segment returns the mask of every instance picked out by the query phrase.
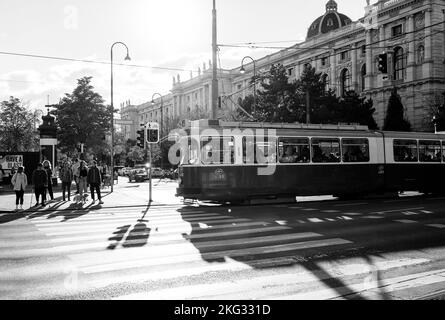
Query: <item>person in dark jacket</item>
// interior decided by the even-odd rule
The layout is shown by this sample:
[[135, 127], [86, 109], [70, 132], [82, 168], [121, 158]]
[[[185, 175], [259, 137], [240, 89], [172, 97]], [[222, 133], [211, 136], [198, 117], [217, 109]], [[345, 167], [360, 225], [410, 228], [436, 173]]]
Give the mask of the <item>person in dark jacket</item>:
[[43, 167], [42, 163], [38, 163], [37, 168], [33, 173], [32, 176], [32, 182], [34, 186], [34, 190], [36, 198], [36, 202], [35, 206], [39, 206], [39, 197], [41, 194], [41, 203], [44, 208], [45, 204], [45, 190], [47, 186], [48, 182], [48, 177], [46, 172], [43, 168]]
[[100, 186], [102, 181], [101, 174], [96, 161], [92, 161], [92, 165], [88, 171], [87, 181], [90, 186], [91, 196], [93, 203], [95, 202], [94, 191], [96, 190], [98, 198], [100, 204], [103, 204], [103, 200], [102, 202], [101, 197]]
[[47, 190], [48, 193], [51, 200], [54, 200], [53, 192], [52, 187], [52, 170], [51, 163], [47, 160], [46, 159], [43, 163], [43, 167], [46, 172], [48, 177]]

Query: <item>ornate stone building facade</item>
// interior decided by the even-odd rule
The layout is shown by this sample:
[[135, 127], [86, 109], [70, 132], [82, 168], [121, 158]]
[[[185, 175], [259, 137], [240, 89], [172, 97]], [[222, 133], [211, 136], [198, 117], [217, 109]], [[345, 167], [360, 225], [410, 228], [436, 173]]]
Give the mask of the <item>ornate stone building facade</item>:
[[[237, 99], [252, 93], [252, 87], [249, 83], [255, 67], [256, 73], [267, 72], [272, 64], [283, 64], [291, 81], [300, 76], [305, 65], [309, 64], [321, 72], [327, 88], [333, 89], [337, 95], [342, 95], [348, 90], [352, 89], [361, 94], [373, 99], [376, 110], [375, 118], [379, 126], [382, 127], [391, 90], [396, 87], [404, 105], [406, 117], [411, 123], [414, 130], [425, 130], [431, 120], [430, 109], [430, 101], [445, 90], [445, 0], [381, 0], [374, 4], [367, 2], [364, 17], [355, 22], [339, 11], [337, 1], [329, 0], [326, 5], [325, 13], [319, 17], [309, 26], [306, 41], [267, 56], [245, 65], [245, 73], [240, 75], [239, 68], [228, 70], [218, 70], [219, 92], [223, 102], [222, 108], [218, 112], [221, 116], [224, 111], [234, 110]], [[203, 72], [196, 77], [184, 82], [174, 78], [171, 94], [165, 97], [164, 101], [170, 101], [172, 115], [179, 117], [186, 118], [194, 108], [200, 108], [210, 114], [211, 84], [211, 70], [204, 67]], [[377, 60], [380, 53], [388, 53], [388, 75], [382, 75], [377, 68]], [[144, 114], [144, 104], [136, 107], [140, 117]], [[146, 112], [153, 113], [150, 108]]]

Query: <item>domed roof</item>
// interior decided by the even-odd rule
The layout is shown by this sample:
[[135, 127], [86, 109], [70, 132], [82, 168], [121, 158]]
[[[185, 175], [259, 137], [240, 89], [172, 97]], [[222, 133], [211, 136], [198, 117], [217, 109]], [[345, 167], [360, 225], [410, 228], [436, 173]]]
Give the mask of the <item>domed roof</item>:
[[314, 37], [321, 34], [325, 34], [329, 32], [340, 28], [350, 24], [351, 23], [351, 19], [345, 15], [337, 12], [338, 6], [335, 0], [329, 0], [326, 6], [326, 13], [318, 18], [313, 22], [309, 28], [307, 35], [307, 39]]

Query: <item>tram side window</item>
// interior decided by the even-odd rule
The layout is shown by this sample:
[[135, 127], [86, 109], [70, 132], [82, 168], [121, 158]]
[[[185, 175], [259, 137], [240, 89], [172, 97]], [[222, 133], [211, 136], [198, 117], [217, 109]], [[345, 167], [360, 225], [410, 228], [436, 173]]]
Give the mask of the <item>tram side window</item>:
[[421, 141], [423, 140], [419, 141], [419, 157], [420, 161], [425, 162], [441, 162], [441, 146], [440, 141]]
[[256, 137], [251, 136], [247, 137], [243, 137], [243, 159], [244, 163], [249, 164], [254, 164], [277, 163], [277, 152], [276, 154], [277, 146], [277, 142], [276, 138], [264, 137], [263, 139], [259, 139]]
[[369, 143], [368, 139], [342, 139], [343, 162], [369, 162], [370, 159], [369, 154]]
[[188, 163], [191, 164], [198, 164], [199, 162], [199, 144], [197, 140], [193, 138], [188, 138], [188, 158]]
[[340, 144], [339, 139], [325, 138], [313, 138], [312, 141], [312, 161], [315, 163], [323, 163], [340, 162]]
[[415, 140], [394, 140], [393, 150], [394, 154], [394, 160], [397, 162], [417, 162], [418, 160], [418, 154], [417, 141]]
[[442, 161], [445, 162], [445, 140], [443, 140], [442, 143]]
[[201, 137], [201, 159], [204, 164], [234, 164], [234, 137], [215, 137], [209, 136], [207, 137]]
[[309, 140], [308, 138], [279, 138], [279, 163], [306, 163], [310, 161]]

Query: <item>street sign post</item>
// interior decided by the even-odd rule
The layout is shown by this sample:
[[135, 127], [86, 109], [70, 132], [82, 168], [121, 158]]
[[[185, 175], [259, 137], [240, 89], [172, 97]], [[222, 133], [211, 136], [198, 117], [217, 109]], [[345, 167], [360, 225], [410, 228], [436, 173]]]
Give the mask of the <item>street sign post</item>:
[[159, 141], [159, 124], [156, 122], [148, 122], [145, 126], [145, 141], [149, 146], [150, 147], [149, 154], [149, 165], [150, 163], [149, 172], [149, 203], [153, 202], [152, 197], [152, 145], [158, 143]]

